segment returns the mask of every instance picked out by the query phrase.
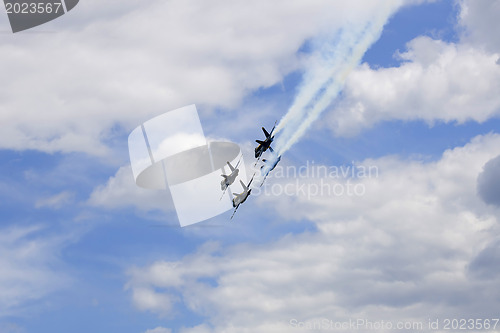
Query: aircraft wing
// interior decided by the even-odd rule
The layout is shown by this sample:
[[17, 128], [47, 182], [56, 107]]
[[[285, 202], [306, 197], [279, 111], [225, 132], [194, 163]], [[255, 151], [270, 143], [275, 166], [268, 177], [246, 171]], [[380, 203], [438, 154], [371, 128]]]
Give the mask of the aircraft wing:
[[270, 135], [263, 126], [262, 129], [267, 139], [269, 137]]
[[[274, 132], [276, 126], [277, 120], [276, 120], [270, 133], [269, 136], [273, 134], [272, 133]], [[273, 137], [274, 139], [274, 136]]]

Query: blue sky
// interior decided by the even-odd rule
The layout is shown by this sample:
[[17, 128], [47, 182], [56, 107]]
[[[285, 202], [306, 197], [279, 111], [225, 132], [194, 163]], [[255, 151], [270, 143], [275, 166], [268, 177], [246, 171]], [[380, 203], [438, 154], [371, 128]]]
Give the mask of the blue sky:
[[[488, 163], [500, 155], [499, 119], [500, 43], [496, 38], [499, 1], [420, 1], [402, 6], [399, 1], [389, 1], [392, 13], [379, 38], [363, 56], [362, 63], [351, 72], [341, 93], [283, 158], [281, 165], [299, 168], [310, 163], [336, 167], [358, 164], [378, 167], [378, 177], [352, 180], [366, 190], [361, 196], [295, 195], [262, 195], [249, 198], [231, 222], [229, 212], [191, 227], [180, 228], [169, 193], [136, 188], [129, 166], [127, 135], [139, 124], [170, 109], [196, 103], [206, 135], [239, 143], [249, 164], [255, 138], [262, 137], [260, 126], [270, 127], [292, 105], [306, 71], [311, 39], [346, 28], [344, 18], [362, 24], [383, 4], [379, 1], [311, 1], [256, 2], [250, 6], [246, 2], [154, 1], [145, 5], [126, 0], [119, 6], [85, 0], [64, 17], [26, 32], [0, 35], [0, 56], [6, 65], [0, 70], [6, 80], [0, 99], [0, 170], [0, 266], [0, 332], [108, 332], [147, 333], [245, 331], [272, 332], [307, 331], [289, 326], [292, 318], [311, 324], [325, 318], [338, 321], [360, 318], [398, 322], [426, 322], [430, 318], [498, 318], [498, 287], [500, 194], [493, 187], [500, 174], [497, 163]], [[269, 186], [294, 186], [332, 182], [345, 185], [346, 179], [298, 179], [269, 177]], [[483, 200], [487, 192], [494, 197], [487, 203]], [[479, 174], [486, 180], [477, 186]], [[7, 29], [6, 16], [0, 22]]]

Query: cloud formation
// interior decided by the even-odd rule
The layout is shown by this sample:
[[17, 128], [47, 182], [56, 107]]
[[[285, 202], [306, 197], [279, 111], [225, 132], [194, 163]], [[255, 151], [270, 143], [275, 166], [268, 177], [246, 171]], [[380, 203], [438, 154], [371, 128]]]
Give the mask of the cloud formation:
[[35, 203], [35, 208], [47, 207], [55, 209], [59, 209], [65, 205], [69, 204], [73, 201], [74, 193], [68, 191], [64, 191], [55, 195], [38, 199]]
[[500, 67], [497, 63], [500, 54], [492, 54], [466, 45], [449, 43], [427, 37], [418, 37], [407, 44], [407, 51], [398, 55], [403, 62], [399, 67], [373, 69], [365, 63], [353, 72], [347, 80], [344, 97], [327, 118], [328, 125], [336, 135], [353, 135], [365, 128], [370, 127], [379, 122], [394, 119], [406, 121], [423, 120], [431, 124], [437, 121], [463, 123], [470, 120], [483, 122], [500, 114], [500, 96], [496, 93], [500, 88]]
[[347, 80], [342, 99], [329, 111], [326, 124], [336, 136], [351, 136], [382, 121], [395, 120], [411, 121], [422, 120], [431, 125], [438, 121], [462, 124], [468, 121], [483, 122], [500, 115], [500, 96], [496, 93], [500, 87], [500, 41], [497, 34], [491, 33], [499, 23], [496, 18], [500, 13], [500, 1], [475, 1], [463, 0], [458, 2], [460, 7], [457, 28], [460, 38], [458, 42], [447, 42], [422, 35], [407, 43], [406, 50], [396, 52], [394, 56], [401, 61], [399, 67], [379, 68], [372, 68], [365, 63], [353, 72]]
[[498, 206], [500, 207], [500, 156], [498, 156], [485, 163], [483, 171], [479, 174], [477, 182], [478, 193], [481, 198], [485, 203]]
[[174, 207], [170, 193], [165, 190], [158, 190], [144, 189], [139, 187], [135, 184], [133, 174], [130, 166], [124, 166], [119, 168], [115, 175], [109, 178], [106, 184], [96, 187], [90, 195], [87, 201], [89, 205], [106, 209], [118, 209], [128, 207], [134, 207], [143, 211], [160, 210], [164, 212], [173, 211]]
[[19, 310], [30, 302], [37, 301], [53, 291], [63, 288], [69, 284], [69, 277], [57, 270], [58, 261], [58, 252], [67, 239], [63, 237], [53, 238], [42, 235], [43, 227], [39, 226], [30, 226], [26, 227], [13, 227], [0, 229], [0, 265], [2, 269], [0, 276], [0, 317], [16, 314]]
[[[380, 320], [416, 321], [453, 314], [467, 316], [475, 313], [488, 317], [498, 305], [498, 293], [492, 292], [491, 285], [499, 282], [495, 279], [486, 282], [470, 272], [468, 264], [480, 261], [482, 249], [495, 239], [498, 228], [498, 213], [483, 203], [476, 195], [476, 178], [485, 162], [500, 153], [500, 135], [487, 135], [474, 138], [468, 145], [449, 150], [437, 162], [425, 162], [387, 157], [362, 162], [367, 165], [377, 165], [380, 171], [378, 178], [359, 180], [367, 189], [363, 196], [287, 196], [258, 198], [263, 209], [277, 209], [283, 219], [306, 219], [315, 224], [317, 231], [284, 236], [275, 242], [260, 245], [246, 244], [224, 247], [216, 243], [207, 243], [196, 252], [174, 262], [158, 261], [148, 266], [131, 268], [128, 286], [133, 292], [146, 288], [175, 305], [180, 300], [192, 311], [207, 318], [213, 333], [229, 329], [233, 332], [265, 331], [289, 332], [292, 319], [315, 322], [326, 318], [339, 321], [357, 318]], [[157, 306], [147, 310], [170, 315], [172, 309]], [[139, 309], [142, 305], [134, 297], [134, 303]], [[294, 179], [280, 180], [294, 184]]]
[[[243, 0], [202, 2], [194, 0], [152, 1], [145, 5], [130, 0], [103, 2], [89, 0], [58, 20], [40, 27], [32, 33], [0, 36], [0, 52], [5, 65], [0, 70], [0, 76], [7, 78], [0, 93], [0, 148], [23, 150], [34, 149], [49, 152], [83, 152], [100, 155], [108, 154], [108, 141], [116, 135], [126, 133], [143, 121], [170, 109], [194, 103], [211, 107], [235, 108], [250, 91], [279, 83], [285, 75], [301, 67], [301, 56], [297, 51], [308, 39], [326, 29], [337, 30], [348, 19], [352, 21], [363, 20], [380, 1], [365, 2], [357, 0], [346, 3], [321, 0], [307, 1], [254, 1], [251, 6]], [[46, 29], [53, 29], [55, 33], [35, 33]]]
[[476, 1], [474, 0], [459, 0], [460, 5], [459, 24], [463, 29], [462, 41], [466, 42], [487, 50], [492, 53], [496, 53], [500, 52], [500, 36], [493, 32], [500, 30], [500, 23], [497, 18], [500, 11], [500, 1], [496, 0], [489, 1], [483, 0]]
[[162, 327], [156, 327], [156, 328], [145, 331], [145, 333], [171, 333], [172, 331], [170, 329]]

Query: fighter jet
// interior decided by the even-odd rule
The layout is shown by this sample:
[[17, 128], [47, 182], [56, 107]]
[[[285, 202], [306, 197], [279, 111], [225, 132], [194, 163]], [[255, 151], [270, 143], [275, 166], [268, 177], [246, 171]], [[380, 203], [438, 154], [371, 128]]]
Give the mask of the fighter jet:
[[[281, 159], [281, 155], [279, 155], [274, 161], [270, 166], [269, 170], [266, 173], [262, 182], [260, 186], [262, 186], [270, 172], [274, 170], [276, 166], [280, 161]], [[264, 169], [267, 165], [268, 160], [264, 159], [262, 160], [265, 164], [261, 166], [261, 170], [264, 171], [266, 170]], [[269, 149], [273, 155], [276, 155], [271, 147], [269, 147]]]
[[232, 219], [236, 211], [242, 203], [244, 203], [250, 194], [251, 190], [250, 186], [252, 182], [255, 175], [254, 173], [249, 183], [246, 186], [240, 179], [240, 183], [243, 189], [243, 192], [239, 194], [237, 193], [233, 193], [234, 197], [233, 198], [232, 203], [235, 208], [231, 217], [231, 219]]
[[269, 148], [274, 138], [274, 136], [272, 135], [276, 125], [276, 121], [270, 133], [269, 134], [263, 126], [262, 129], [266, 137], [265, 141], [257, 140], [255, 141], [259, 144], [255, 149], [255, 158], [259, 159], [262, 154]]
[[227, 164], [232, 172], [228, 175], [226, 175], [222, 174], [223, 179], [221, 181], [221, 190], [223, 191], [222, 195], [220, 199], [221, 200], [225, 193], [228, 187], [229, 186], [233, 184], [239, 173], [239, 171], [238, 166], [241, 160], [241, 158], [236, 165], [235, 167], [232, 166], [228, 160]]
[[[281, 159], [281, 155], [279, 155], [272, 165], [269, 171], [273, 171], [276, 166], [280, 161]], [[270, 152], [274, 154], [274, 150], [270, 147], [269, 148]], [[263, 159], [262, 161], [267, 164], [268, 159]], [[260, 167], [262, 169], [266, 166], [264, 165]]]
[[223, 179], [221, 182], [221, 190], [223, 191], [227, 189], [227, 187], [233, 184], [235, 180], [239, 173], [239, 171], [238, 166], [240, 162], [237, 163], [236, 167], [232, 166], [228, 160], [227, 164], [232, 172], [228, 175], [226, 175], [222, 174]]

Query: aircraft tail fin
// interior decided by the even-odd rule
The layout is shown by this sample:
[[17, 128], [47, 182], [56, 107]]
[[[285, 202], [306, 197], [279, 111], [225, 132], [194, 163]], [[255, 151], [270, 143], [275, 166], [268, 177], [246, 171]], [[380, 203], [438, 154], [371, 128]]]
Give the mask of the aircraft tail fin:
[[232, 165], [231, 165], [229, 161], [227, 161], [227, 165], [228, 165], [232, 173], [235, 169]]
[[264, 127], [262, 127], [262, 129], [267, 139], [270, 135]]
[[260, 140], [255, 140], [256, 142], [260, 144], [264, 144], [264, 141]]

